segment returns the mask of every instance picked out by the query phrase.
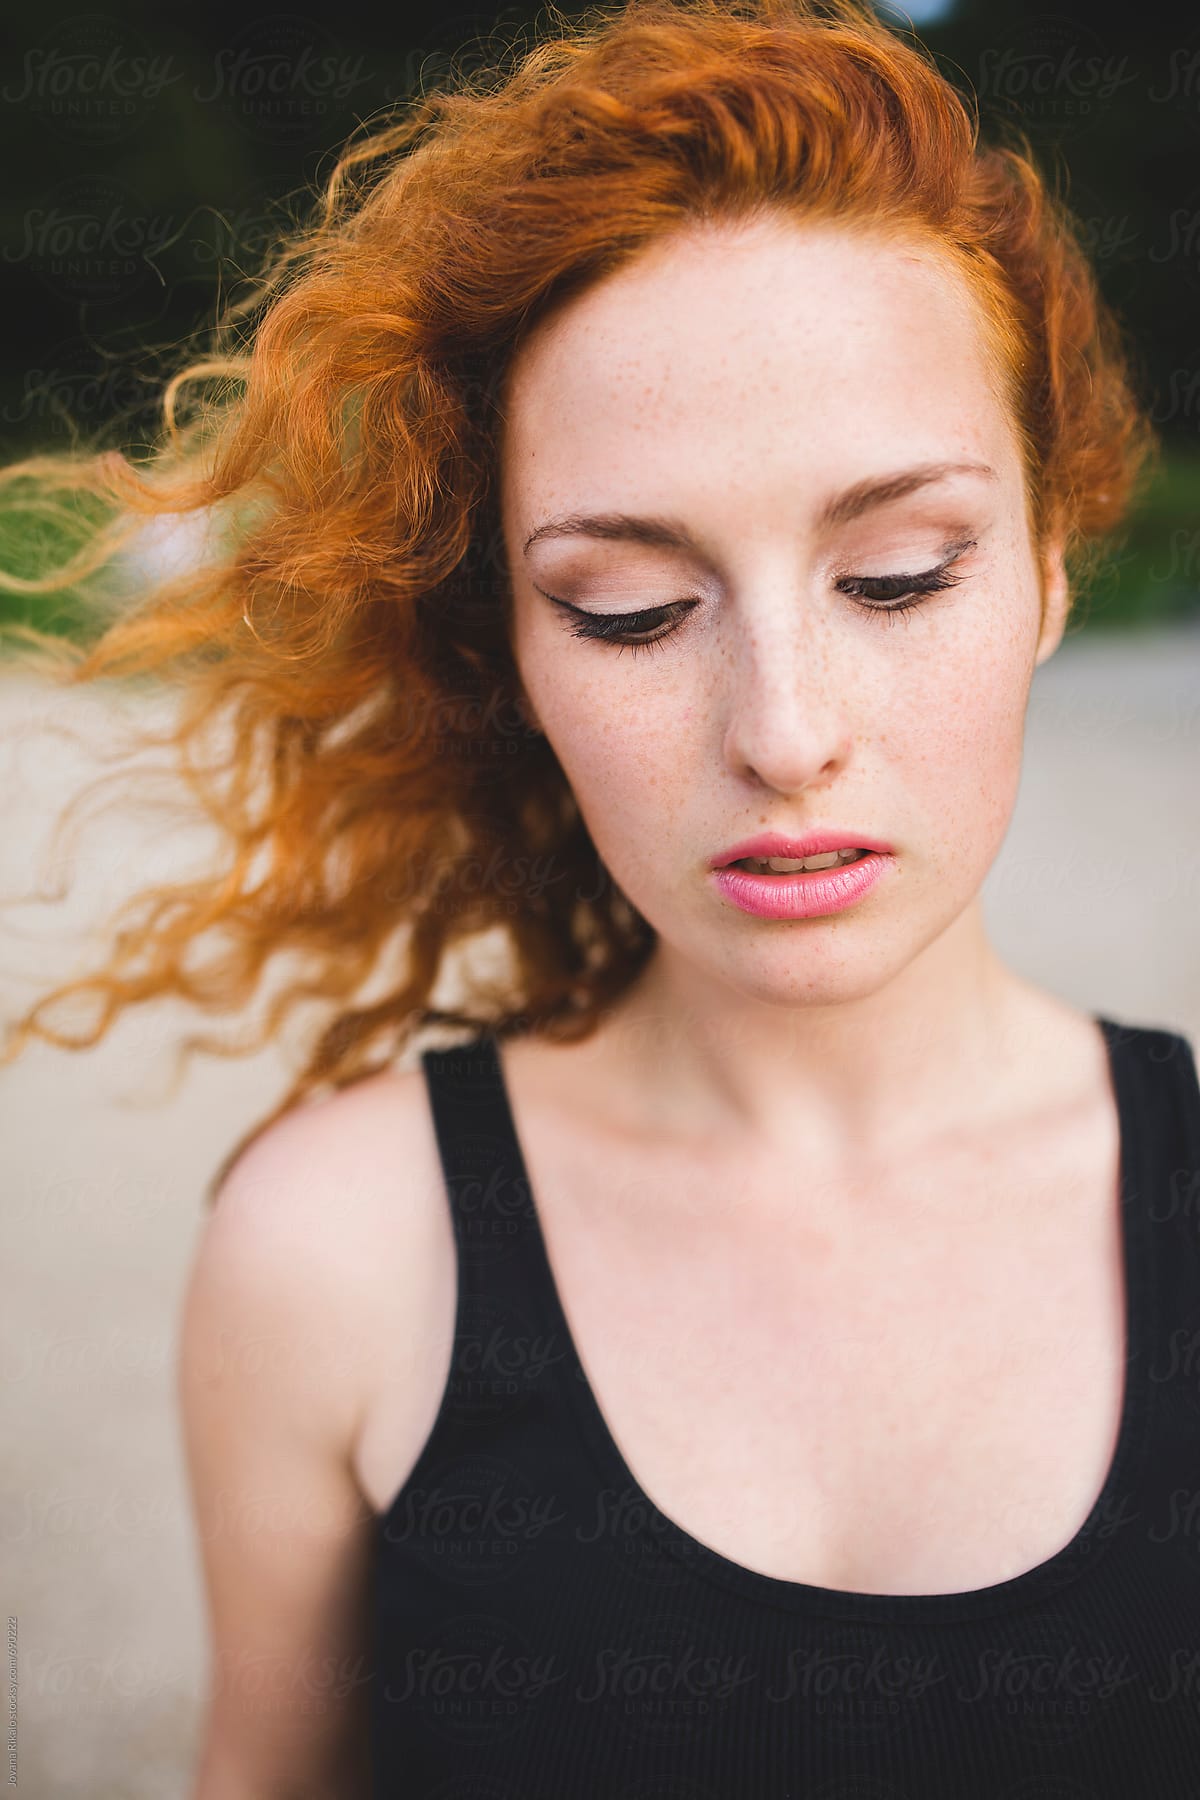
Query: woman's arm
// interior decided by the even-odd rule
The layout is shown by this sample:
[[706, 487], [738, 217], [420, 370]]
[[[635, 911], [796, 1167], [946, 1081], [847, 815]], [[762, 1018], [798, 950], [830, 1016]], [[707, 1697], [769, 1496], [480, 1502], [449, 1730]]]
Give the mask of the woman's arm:
[[356, 1315], [355, 1257], [348, 1252], [348, 1184], [337, 1097], [314, 1111], [286, 1117], [247, 1149], [228, 1177], [204, 1226], [185, 1295], [179, 1343], [178, 1387], [194, 1511], [207, 1592], [213, 1662], [208, 1717], [190, 1800], [364, 1800], [370, 1792], [366, 1755], [365, 1681], [369, 1656], [366, 1609], [371, 1513], [352, 1474], [351, 1451], [361, 1415], [365, 1358], [349, 1336]]

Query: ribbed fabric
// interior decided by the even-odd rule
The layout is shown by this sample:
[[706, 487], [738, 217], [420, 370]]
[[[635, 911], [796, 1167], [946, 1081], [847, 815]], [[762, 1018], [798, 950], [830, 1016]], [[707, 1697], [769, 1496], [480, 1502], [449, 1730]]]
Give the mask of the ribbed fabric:
[[415, 1468], [377, 1524], [373, 1549], [371, 1735], [376, 1800], [1119, 1800], [1200, 1800], [1200, 1092], [1192, 1046], [1182, 1035], [1099, 1016], [1119, 1113], [1128, 1362], [1119, 1437], [1102, 1493], [1076, 1537], [1044, 1563], [999, 1584], [955, 1594], [871, 1596], [771, 1578], [729, 1561], [664, 1518], [627, 1469], [579, 1363], [553, 1279], [492, 1036], [422, 1056], [459, 1252], [455, 1348], [439, 1412]]

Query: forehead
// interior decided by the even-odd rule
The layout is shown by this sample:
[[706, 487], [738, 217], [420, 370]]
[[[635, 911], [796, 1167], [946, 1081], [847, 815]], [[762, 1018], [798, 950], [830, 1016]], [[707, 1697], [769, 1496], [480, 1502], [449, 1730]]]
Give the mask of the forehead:
[[503, 444], [506, 488], [544, 493], [604, 474], [655, 478], [703, 459], [733, 481], [780, 469], [811, 480], [844, 463], [851, 479], [869, 465], [910, 461], [1000, 451], [1010, 428], [998, 396], [980, 313], [957, 268], [931, 248], [842, 227], [772, 219], [751, 224], [695, 227], [655, 245], [541, 322], [521, 348], [510, 371]]

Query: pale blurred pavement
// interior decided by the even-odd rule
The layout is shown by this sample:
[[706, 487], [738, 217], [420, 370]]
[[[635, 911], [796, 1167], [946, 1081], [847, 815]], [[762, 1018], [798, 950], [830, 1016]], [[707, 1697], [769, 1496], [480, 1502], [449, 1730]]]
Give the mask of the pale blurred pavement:
[[[19, 1787], [32, 1795], [95, 1800], [167, 1800], [187, 1793], [206, 1674], [204, 1604], [172, 1394], [178, 1303], [201, 1216], [201, 1190], [236, 1137], [278, 1099], [289, 1070], [278, 1052], [236, 1062], [196, 1057], [177, 1095], [158, 1104], [170, 1074], [169, 1052], [187, 1027], [232, 1036], [234, 1024], [162, 1007], [121, 1021], [100, 1049], [81, 1055], [36, 1046], [0, 1077], [3, 1160], [4, 1375], [3, 1566], [6, 1612], [19, 1620]], [[984, 892], [994, 942], [1013, 967], [1082, 1008], [1181, 1031], [1200, 1043], [1200, 621], [1150, 636], [1069, 639], [1035, 678], [1018, 810]], [[49, 981], [92, 965], [71, 933], [141, 884], [203, 867], [208, 838], [202, 829], [165, 832], [162, 819], [119, 812], [84, 833], [68, 902], [0, 913], [0, 1006], [9, 1018]], [[22, 891], [59, 805], [97, 766], [33, 727], [50, 710], [103, 734], [116, 711], [145, 707], [145, 697], [51, 696], [0, 669], [0, 891]]]

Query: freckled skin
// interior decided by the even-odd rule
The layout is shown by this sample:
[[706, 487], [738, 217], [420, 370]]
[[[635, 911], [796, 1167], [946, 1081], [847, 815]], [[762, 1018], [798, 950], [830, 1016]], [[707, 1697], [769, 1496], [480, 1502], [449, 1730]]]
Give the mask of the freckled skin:
[[[693, 227], [568, 303], [533, 334], [513, 368], [501, 468], [502, 519], [513, 584], [513, 647], [529, 707], [557, 754], [605, 864], [660, 937], [641, 990], [663, 1012], [687, 1002], [737, 1028], [774, 1029], [780, 1007], [879, 1027], [969, 1007], [983, 980], [1003, 980], [983, 936], [979, 889], [1001, 845], [1016, 799], [1031, 675], [1061, 639], [1067, 594], [1060, 557], [1045, 561], [1045, 619], [1015, 437], [984, 355], [981, 320], [958, 274], [926, 250], [779, 218], [746, 226]], [[852, 826], [892, 843], [897, 865], [872, 893], [843, 913], [797, 921], [761, 921], [732, 908], [707, 879], [709, 857], [750, 832]], [[624, 543], [552, 538], [521, 554], [528, 532], [553, 514], [605, 510], [672, 516], [701, 538], [703, 557]], [[992, 465], [996, 481], [961, 474], [823, 533], [816, 522], [822, 502], [853, 483], [921, 464], [964, 459]], [[578, 639], [536, 587], [600, 614], [700, 599], [664, 641], [639, 652]], [[951, 538], [978, 539], [952, 569], [958, 584], [890, 618], [835, 588], [837, 577], [912, 574], [935, 568]]]

